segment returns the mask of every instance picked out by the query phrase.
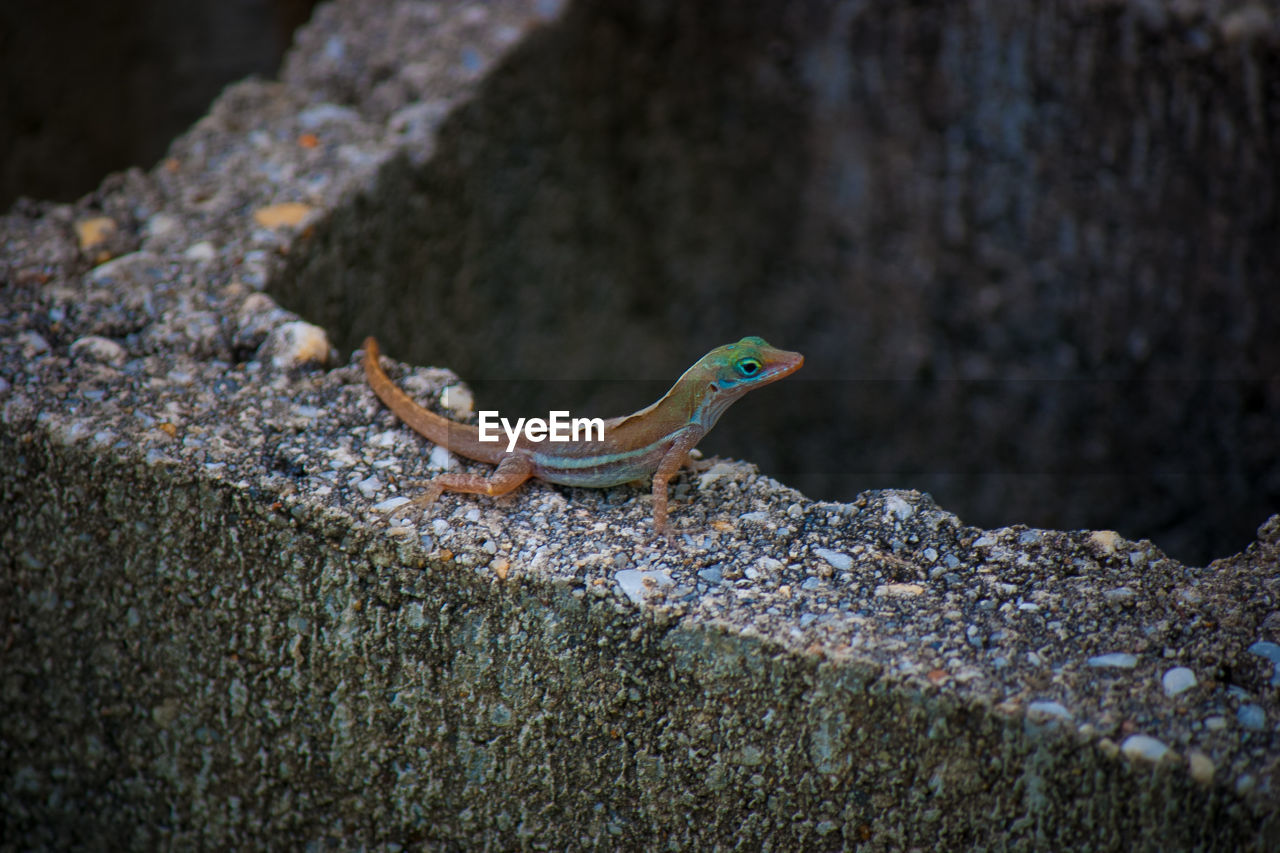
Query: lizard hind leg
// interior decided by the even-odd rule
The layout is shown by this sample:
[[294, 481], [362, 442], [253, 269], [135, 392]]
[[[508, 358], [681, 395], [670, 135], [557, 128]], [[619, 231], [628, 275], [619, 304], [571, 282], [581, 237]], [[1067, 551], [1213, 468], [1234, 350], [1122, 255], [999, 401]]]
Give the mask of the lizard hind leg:
[[446, 491], [450, 491], [499, 497], [515, 490], [533, 475], [532, 463], [524, 456], [512, 455], [503, 459], [491, 476], [463, 473], [450, 473], [440, 474], [427, 483], [424, 493], [412, 500], [407, 506], [425, 509], [431, 505]]

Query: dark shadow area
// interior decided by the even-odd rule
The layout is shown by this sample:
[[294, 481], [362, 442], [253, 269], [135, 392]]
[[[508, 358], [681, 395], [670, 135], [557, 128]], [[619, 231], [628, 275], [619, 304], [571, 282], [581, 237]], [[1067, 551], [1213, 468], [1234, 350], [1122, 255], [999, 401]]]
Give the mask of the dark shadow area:
[[200, 118], [224, 86], [252, 74], [273, 76], [296, 28], [306, 20], [317, 0], [247, 0], [173, 3], [162, 0], [52, 3], [35, 0], [8, 0], [0, 5], [0, 209], [7, 209], [18, 196], [67, 202], [94, 189], [106, 174], [133, 166], [149, 168], [163, 156], [171, 140]]
[[623, 414], [648, 403], [709, 348], [751, 333], [808, 356], [801, 374], [738, 403], [703, 448], [748, 459], [815, 498], [848, 499], [864, 488], [923, 488], [970, 524], [1116, 529], [1194, 564], [1239, 551], [1280, 503], [1280, 303], [1272, 283], [1280, 262], [1277, 181], [1280, 54], [1253, 42], [1225, 40], [1210, 20], [1148, 20], [1112, 7], [1070, 12], [1050, 4], [983, 10], [873, 3], [845, 16], [797, 4], [683, 4], [639, 10], [626, 3], [578, 2], [559, 23], [531, 36], [487, 78], [477, 99], [447, 119], [429, 164], [390, 163], [376, 188], [321, 226], [274, 290], [284, 303], [330, 328], [347, 348], [376, 333], [392, 358], [453, 367], [474, 385], [480, 406], [532, 416], [563, 406], [584, 414]]

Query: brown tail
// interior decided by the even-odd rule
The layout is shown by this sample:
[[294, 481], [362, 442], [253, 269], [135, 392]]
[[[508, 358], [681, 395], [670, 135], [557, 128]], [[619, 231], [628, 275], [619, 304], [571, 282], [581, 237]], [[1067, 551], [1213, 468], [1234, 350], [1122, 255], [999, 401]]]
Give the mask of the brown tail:
[[477, 427], [451, 421], [420, 406], [391, 380], [379, 364], [380, 350], [376, 340], [369, 336], [363, 343], [364, 354], [363, 365], [367, 381], [374, 392], [391, 411], [408, 426], [431, 441], [465, 457], [497, 465], [506, 455], [503, 442], [479, 442]]

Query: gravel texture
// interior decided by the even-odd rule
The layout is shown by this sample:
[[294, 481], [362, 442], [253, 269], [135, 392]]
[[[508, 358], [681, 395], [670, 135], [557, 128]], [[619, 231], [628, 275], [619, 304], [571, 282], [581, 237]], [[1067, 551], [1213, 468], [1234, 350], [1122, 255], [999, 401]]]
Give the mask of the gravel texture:
[[[0, 661], [0, 847], [470, 846], [496, 848], [644, 847], [909, 848], [1277, 849], [1280, 835], [1280, 515], [1240, 555], [1195, 568], [1113, 532], [972, 527], [918, 491], [868, 491], [849, 504], [816, 502], [738, 462], [703, 459], [672, 485], [676, 548], [653, 539], [645, 489], [573, 490], [534, 483], [499, 501], [448, 494], [426, 514], [402, 500], [451, 460], [400, 425], [370, 394], [353, 359], [267, 294], [321, 230], [358, 218], [361, 191], [428, 162], [437, 126], [506, 54], [536, 39], [555, 3], [389, 3], [371, 20], [353, 2], [326, 5], [299, 38], [282, 81], [234, 86], [151, 173], [121, 173], [75, 205], [22, 204], [3, 220], [3, 311], [0, 315], [0, 610], [6, 618]], [[465, 389], [448, 369], [399, 367], [393, 376], [427, 405], [465, 410]]]

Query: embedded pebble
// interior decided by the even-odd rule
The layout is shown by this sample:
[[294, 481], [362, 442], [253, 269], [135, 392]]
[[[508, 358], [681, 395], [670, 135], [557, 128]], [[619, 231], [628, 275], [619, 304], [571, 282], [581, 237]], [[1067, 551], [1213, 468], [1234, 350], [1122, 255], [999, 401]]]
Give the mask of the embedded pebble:
[[674, 586], [674, 581], [666, 571], [658, 570], [647, 570], [626, 569], [615, 573], [614, 578], [623, 594], [636, 605], [643, 605], [645, 592], [650, 589]]
[[456, 417], [464, 418], [470, 415], [474, 409], [474, 397], [471, 391], [463, 385], [450, 385], [443, 389], [440, 400], [441, 406]]
[[214, 260], [217, 255], [217, 250], [210, 241], [200, 241], [187, 248], [183, 253], [184, 259], [195, 262], [204, 263]]
[[271, 297], [262, 293], [251, 293], [240, 305], [235, 314], [236, 327], [233, 337], [233, 344], [236, 348], [244, 350], [257, 350], [273, 329], [290, 321], [293, 315], [280, 308]]
[[284, 227], [294, 227], [300, 224], [313, 209], [311, 205], [297, 202], [286, 202], [277, 204], [265, 206], [254, 211], [253, 218], [256, 223], [264, 228], [273, 229]]
[[891, 514], [901, 521], [905, 521], [914, 514], [914, 507], [899, 495], [891, 494], [885, 499], [885, 509], [887, 514]]
[[397, 436], [397, 431], [389, 430], [370, 436], [367, 443], [371, 446], [385, 449], [389, 449], [395, 447]]
[[1201, 751], [1193, 750], [1188, 754], [1189, 774], [1194, 781], [1201, 785], [1207, 785], [1212, 783], [1216, 767], [1212, 759]]
[[127, 358], [127, 352], [119, 343], [108, 338], [97, 336], [85, 336], [74, 341], [70, 347], [70, 351], [73, 357], [116, 367], [123, 365]]
[[1280, 664], [1280, 644], [1264, 641], [1259, 641], [1248, 647], [1248, 651], [1252, 653], [1263, 657], [1276, 664]]
[[776, 573], [784, 568], [785, 564], [775, 558], [765, 556], [758, 558], [753, 565], [755, 569], [764, 574]]
[[847, 571], [853, 566], [853, 560], [849, 555], [836, 551], [824, 548], [815, 548], [813, 553], [827, 562], [834, 568], [840, 571]]
[[177, 231], [181, 225], [181, 220], [176, 216], [165, 213], [157, 213], [145, 222], [142, 229], [143, 234], [150, 238], [162, 238]]
[[1123, 586], [1104, 592], [1104, 598], [1109, 602], [1122, 604], [1127, 603], [1132, 603], [1136, 598], [1136, 593], [1129, 587]]
[[1152, 762], [1158, 761], [1169, 752], [1169, 747], [1156, 738], [1140, 734], [1134, 734], [1125, 739], [1121, 745], [1120, 750], [1125, 756], [1131, 759], [1140, 759]]
[[158, 254], [147, 251], [136, 251], [99, 265], [88, 273], [88, 280], [95, 284], [101, 285], [109, 281], [136, 285], [149, 284], [159, 280], [165, 275], [166, 263]]
[[1092, 532], [1087, 540], [1104, 556], [1109, 556], [1116, 553], [1120, 544], [1124, 542], [1123, 538], [1115, 531], [1106, 530]]
[[1137, 657], [1128, 653], [1110, 653], [1092, 657], [1087, 660], [1090, 667], [1134, 668], [1138, 661]]
[[924, 588], [918, 584], [910, 583], [892, 583], [876, 586], [874, 594], [878, 597], [912, 597], [920, 595], [924, 592]]
[[111, 237], [117, 231], [117, 224], [112, 218], [104, 216], [86, 218], [76, 222], [75, 227], [80, 248], [84, 250], [96, 247]]
[[371, 508], [374, 512], [383, 513], [391, 512], [406, 504], [411, 503], [409, 498], [401, 496], [396, 496], [377, 503]]
[[1027, 716], [1034, 721], [1045, 721], [1052, 719], [1072, 720], [1073, 715], [1064, 705], [1054, 701], [1033, 701], [1027, 705]]
[[269, 362], [276, 370], [308, 366], [325, 366], [336, 361], [337, 353], [330, 343], [324, 330], [317, 326], [301, 321], [295, 321], [280, 325], [270, 331], [257, 353], [260, 360]]
[[1241, 705], [1237, 712], [1237, 719], [1241, 726], [1249, 730], [1260, 731], [1266, 727], [1266, 713], [1264, 708], [1259, 705], [1250, 703]]
[[1175, 667], [1165, 672], [1162, 678], [1162, 686], [1166, 695], [1172, 697], [1180, 694], [1196, 686], [1198, 682], [1194, 672], [1186, 667]]
[[343, 447], [335, 447], [325, 452], [329, 460], [329, 464], [332, 469], [341, 469], [354, 467], [359, 461], [350, 451]]
[[725, 462], [721, 461], [715, 463], [710, 469], [704, 472], [699, 476], [698, 487], [700, 490], [705, 488], [719, 480], [726, 477], [732, 477], [738, 469], [738, 466]]
[[428, 468], [435, 470], [445, 470], [449, 468], [451, 463], [451, 455], [447, 448], [440, 445], [433, 445], [428, 455]]
[[1270, 683], [1272, 687], [1280, 687], [1280, 644], [1264, 641], [1259, 641], [1248, 647], [1248, 651], [1266, 659], [1273, 664], [1273, 671]]
[[355, 484], [357, 488], [365, 497], [370, 498], [379, 492], [383, 488], [383, 484], [375, 474]]

